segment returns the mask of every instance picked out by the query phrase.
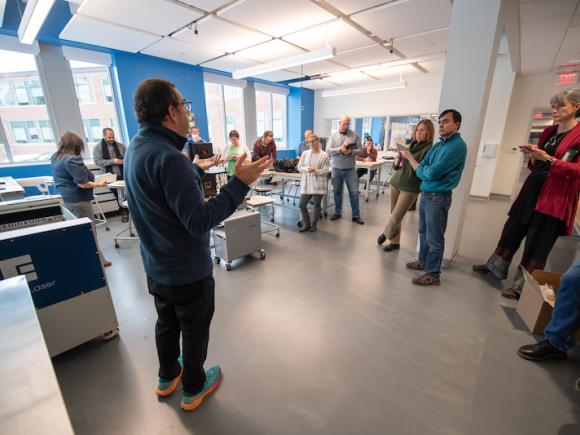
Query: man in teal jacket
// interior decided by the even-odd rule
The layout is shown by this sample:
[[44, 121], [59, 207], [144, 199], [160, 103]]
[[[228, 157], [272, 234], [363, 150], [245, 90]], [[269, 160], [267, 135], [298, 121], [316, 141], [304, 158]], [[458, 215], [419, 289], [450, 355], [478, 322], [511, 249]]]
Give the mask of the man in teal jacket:
[[421, 276], [411, 281], [415, 284], [423, 286], [440, 285], [440, 268], [444, 251], [444, 236], [447, 224], [448, 212], [451, 205], [452, 191], [459, 183], [465, 163], [467, 148], [458, 131], [461, 123], [461, 115], [457, 110], [449, 109], [442, 112], [439, 118], [439, 132], [441, 140], [432, 147], [419, 164], [408, 150], [402, 152], [416, 171], [417, 176], [422, 180], [421, 186], [420, 217], [419, 230], [420, 248], [418, 261], [414, 261], [407, 264], [407, 268], [426, 272]]

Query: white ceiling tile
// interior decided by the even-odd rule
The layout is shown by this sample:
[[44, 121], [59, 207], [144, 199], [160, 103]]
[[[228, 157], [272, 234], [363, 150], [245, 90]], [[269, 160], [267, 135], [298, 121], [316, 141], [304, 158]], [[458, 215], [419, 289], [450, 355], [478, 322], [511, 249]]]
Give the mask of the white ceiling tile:
[[203, 45], [226, 52], [231, 53], [250, 46], [265, 42], [271, 39], [270, 37], [261, 33], [251, 31], [229, 23], [213, 17], [201, 22], [197, 27], [199, 34], [195, 35], [193, 29], [177, 35], [177, 39], [187, 42], [192, 42], [199, 45]]
[[333, 72], [343, 70], [346, 68], [329, 61], [320, 61], [304, 65], [301, 68], [300, 66], [291, 68], [291, 70], [296, 72], [301, 73], [307, 76], [311, 76]]
[[375, 46], [338, 55], [333, 60], [337, 62], [348, 66], [352, 68], [401, 59], [399, 57], [390, 53], [386, 48], [377, 45]]
[[414, 0], [398, 4], [391, 7], [376, 11], [366, 13], [356, 14], [350, 17], [355, 21], [385, 40], [413, 34], [444, 27], [449, 26], [451, 13], [451, 8], [449, 0]]
[[235, 7], [225, 12], [222, 16], [230, 20], [244, 24], [268, 34], [277, 37], [290, 33], [336, 18], [309, 0], [270, 0], [266, 1], [260, 0], [247, 0]]
[[376, 81], [376, 80], [372, 78], [365, 74], [358, 72], [353, 72], [355, 73], [343, 74], [328, 77], [327, 79], [334, 83], [341, 85], [345, 84], [360, 83], [368, 83]]
[[387, 0], [328, 0], [326, 1], [342, 12], [347, 15], [378, 5], [385, 2]]
[[522, 22], [520, 27], [521, 35], [521, 69], [523, 74], [540, 73], [544, 73], [549, 71], [554, 57], [558, 50], [565, 33], [570, 17], [569, 15], [559, 15], [527, 20]]
[[580, 6], [576, 11], [576, 12], [572, 18], [570, 23], [570, 27], [579, 27], [580, 25]]
[[351, 26], [340, 20], [335, 21], [291, 34], [282, 38], [287, 41], [307, 49], [312, 50], [323, 48], [328, 45], [334, 47], [340, 51], [364, 46], [373, 43], [372, 40]]
[[386, 79], [398, 80], [402, 74], [403, 79], [408, 75], [414, 74], [419, 72], [415, 68], [409, 65], [403, 65], [403, 66], [388, 68], [383, 68], [370, 71], [367, 73], [372, 76], [381, 80]]
[[301, 77], [301, 75], [290, 71], [284, 70], [276, 71], [256, 76], [254, 77], [256, 78], [273, 82], [278, 82], [282, 81], [291, 80]]
[[236, 70], [258, 65], [258, 62], [253, 61], [236, 55], [228, 55], [203, 64], [202, 66], [205, 67], [223, 71], [232, 72]]
[[522, 21], [543, 19], [550, 16], [566, 14], [572, 14], [577, 3], [577, 0], [536, 0], [520, 4], [520, 17]]
[[283, 41], [276, 39], [235, 53], [247, 58], [264, 63], [285, 58], [286, 57], [292, 56], [304, 53], [305, 52]]
[[159, 39], [157, 35], [125, 28], [100, 20], [76, 14], [75, 14], [59, 35], [61, 39], [79, 42], [87, 44], [131, 52], [137, 52]]
[[185, 3], [207, 12], [210, 12], [226, 4], [230, 0], [179, 0], [180, 2]]
[[202, 16], [200, 13], [196, 12], [190, 8], [171, 2], [163, 0], [148, 0], [145, 6], [143, 0], [85, 0], [77, 12], [81, 14], [108, 21], [125, 26], [146, 31], [160, 35], [166, 35], [192, 21]]
[[448, 31], [449, 30], [446, 29], [419, 35], [414, 37], [398, 39], [394, 41], [394, 47], [408, 57], [416, 57], [432, 53], [445, 51], [447, 49]]
[[[446, 59], [437, 59], [439, 60], [435, 60], [426, 62], [421, 62], [420, 65], [424, 68], [430, 73], [440, 74], [444, 72], [445, 65], [446, 61]], [[413, 68], [413, 72], [415, 72], [419, 74], [423, 74], [421, 72]]]
[[575, 27], [568, 29], [568, 32], [561, 46], [555, 61], [554, 67], [558, 68], [557, 67], [568, 62], [572, 60], [580, 60], [580, 27]]
[[168, 37], [166, 37], [141, 52], [150, 55], [164, 58], [193, 65], [196, 65], [222, 55], [226, 53], [206, 47], [200, 46], [187, 43]]

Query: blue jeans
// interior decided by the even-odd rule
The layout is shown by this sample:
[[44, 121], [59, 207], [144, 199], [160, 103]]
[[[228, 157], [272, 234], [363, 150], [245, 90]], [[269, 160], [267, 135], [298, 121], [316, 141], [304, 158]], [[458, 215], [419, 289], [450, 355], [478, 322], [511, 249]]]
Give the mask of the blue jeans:
[[553, 346], [562, 351], [566, 351], [574, 347], [575, 343], [572, 336], [580, 326], [580, 261], [577, 261], [574, 265], [570, 267], [562, 277], [560, 281], [560, 287], [557, 292], [556, 301], [551, 320], [545, 329], [544, 333], [545, 337]]
[[356, 168], [346, 169], [342, 169], [332, 168], [332, 181], [334, 192], [335, 210], [335, 214], [341, 215], [342, 211], [343, 184], [346, 183], [349, 195], [353, 218], [359, 218], [360, 214], [358, 194], [358, 178]]
[[441, 263], [443, 258], [445, 241], [444, 236], [447, 224], [448, 215], [448, 211], [451, 205], [451, 192], [443, 193], [421, 192], [420, 209], [419, 233], [420, 243], [420, 248], [418, 261], [425, 267], [425, 271], [430, 275], [439, 276]]

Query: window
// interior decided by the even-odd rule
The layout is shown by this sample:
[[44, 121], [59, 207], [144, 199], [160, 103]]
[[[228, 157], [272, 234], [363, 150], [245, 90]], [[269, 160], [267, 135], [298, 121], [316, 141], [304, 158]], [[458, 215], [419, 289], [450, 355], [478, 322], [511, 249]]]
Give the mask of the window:
[[50, 143], [54, 143], [54, 139], [52, 127], [49, 120], [42, 120], [40, 122], [39, 120], [39, 125], [42, 135], [44, 142]]
[[111, 84], [111, 79], [108, 66], [103, 65], [74, 60], [69, 60], [69, 62], [73, 76], [87, 143], [85, 150], [86, 157], [92, 157], [94, 147], [102, 138], [102, 128], [107, 127], [113, 128], [117, 142], [122, 140], [122, 132], [118, 130], [119, 125], [118, 118], [114, 101], [114, 93]]
[[109, 77], [101, 77], [101, 82], [103, 90], [104, 97], [106, 102], [111, 104], [114, 100], [113, 99], [113, 92], [110, 79]]
[[286, 95], [260, 91], [256, 91], [256, 108], [257, 130], [259, 137], [267, 130], [272, 130], [274, 134], [274, 139], [278, 148], [286, 148]]
[[234, 129], [238, 131], [240, 135], [240, 142], [246, 145], [245, 130], [244, 103], [243, 102], [243, 88], [237, 86], [233, 86], [206, 81], [205, 86], [206, 107], [208, 119], [209, 140], [214, 144], [214, 150], [223, 150], [225, 146], [229, 143], [229, 132]]
[[45, 100], [40, 82], [39, 80], [34, 80], [29, 82], [28, 83], [29, 87], [33, 103], [33, 104], [37, 105], [41, 105], [45, 104]]
[[92, 103], [92, 99], [91, 92], [89, 84], [89, 80], [87, 77], [83, 77], [76, 76], [74, 79], [77, 97], [80, 104]]
[[87, 143], [94, 145], [101, 140], [102, 136], [102, 131], [100, 121], [99, 119], [83, 119], [83, 124]]
[[28, 142], [28, 138], [26, 132], [26, 125], [24, 121], [11, 121], [10, 124], [14, 141], [17, 143], [21, 143], [24, 144]]
[[14, 105], [14, 101], [10, 87], [10, 83], [7, 81], [3, 81], [1, 82], [0, 83], [0, 106], [12, 106]]
[[26, 82], [24, 81], [14, 81], [13, 84], [15, 90], [16, 98], [19, 106], [20, 105], [29, 105], [30, 103], [28, 96], [28, 93], [26, 87]]

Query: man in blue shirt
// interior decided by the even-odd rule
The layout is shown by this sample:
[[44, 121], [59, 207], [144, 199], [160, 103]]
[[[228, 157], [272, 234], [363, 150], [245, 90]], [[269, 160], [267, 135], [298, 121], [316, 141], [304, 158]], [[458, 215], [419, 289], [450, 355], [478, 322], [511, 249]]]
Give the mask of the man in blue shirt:
[[[124, 162], [124, 174], [128, 203], [141, 243], [141, 254], [147, 278], [149, 291], [154, 297], [158, 318], [156, 325], [156, 342], [160, 367], [157, 395], [164, 397], [172, 393], [181, 380], [183, 385], [182, 409], [190, 411], [198, 407], [206, 396], [216, 390], [222, 378], [221, 368], [216, 365], [205, 371], [203, 367], [207, 352], [210, 325], [214, 310], [214, 280], [212, 275], [213, 265], [209, 244], [209, 231], [232, 214], [242, 202], [251, 185], [271, 163], [266, 157], [248, 165], [242, 157], [235, 166], [234, 176], [215, 198], [205, 202], [201, 179], [206, 169], [216, 162], [216, 157], [193, 164], [181, 154], [188, 133], [190, 105], [172, 83], [159, 79], [148, 79], [141, 83], [135, 93], [134, 104], [140, 128], [127, 150]], [[180, 356], [180, 334], [183, 342], [182, 360]]]
[[452, 191], [459, 183], [464, 166], [467, 152], [467, 148], [458, 131], [461, 123], [461, 115], [457, 110], [449, 109], [442, 112], [439, 118], [439, 132], [441, 139], [438, 143], [434, 144], [419, 164], [408, 150], [402, 151], [403, 155], [415, 169], [417, 175], [422, 181], [421, 185], [420, 216], [419, 230], [420, 248], [418, 261], [407, 263], [407, 268], [426, 272], [421, 276], [412, 280], [414, 284], [423, 286], [440, 285], [440, 268], [444, 252], [444, 236], [447, 224], [448, 212], [451, 205]]

